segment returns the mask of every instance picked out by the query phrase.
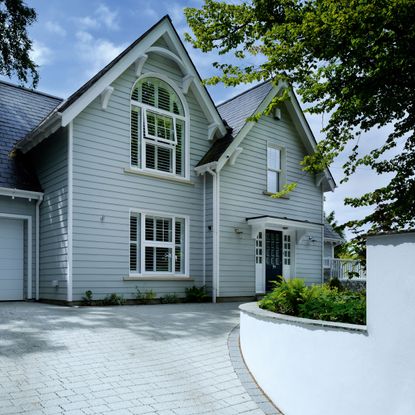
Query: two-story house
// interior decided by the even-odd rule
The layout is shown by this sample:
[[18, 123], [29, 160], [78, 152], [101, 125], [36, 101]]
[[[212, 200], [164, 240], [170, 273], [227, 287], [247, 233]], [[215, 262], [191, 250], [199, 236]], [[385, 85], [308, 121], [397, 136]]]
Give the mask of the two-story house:
[[[114, 292], [130, 299], [137, 287], [142, 291], [152, 289], [159, 297], [171, 292], [183, 297], [186, 287], [205, 285], [214, 299], [249, 297], [265, 292], [277, 275], [305, 278], [307, 282], [321, 282], [323, 273], [323, 193], [335, 187], [329, 171], [315, 177], [301, 170], [300, 160], [315, 149], [316, 142], [294, 95], [280, 109], [256, 122], [247, 122], [248, 117], [265, 108], [280, 88], [263, 83], [217, 106], [212, 101], [169, 18], [165, 16], [70, 97], [65, 100], [5, 83], [0, 85], [0, 300], [36, 299], [67, 302], [79, 301], [86, 290], [92, 290], [95, 299]], [[273, 199], [271, 195], [293, 181], [298, 187], [284, 198]]]

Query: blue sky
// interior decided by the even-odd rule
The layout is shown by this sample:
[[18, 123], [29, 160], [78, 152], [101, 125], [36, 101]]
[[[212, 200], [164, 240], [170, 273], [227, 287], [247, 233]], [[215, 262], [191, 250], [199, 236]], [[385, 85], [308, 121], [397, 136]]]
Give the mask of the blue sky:
[[[34, 42], [33, 58], [40, 67], [40, 81], [38, 89], [51, 94], [66, 98], [158, 20], [166, 14], [170, 15], [176, 28], [180, 35], [188, 30], [183, 13], [184, 6], [199, 7], [203, 1], [193, 0], [184, 1], [114, 0], [97, 1], [73, 0], [68, 1], [56, 0], [27, 0], [28, 5], [35, 8], [38, 14], [37, 22], [28, 30]], [[344, 206], [343, 199], [347, 196], [356, 196], [373, 189], [386, 181], [386, 177], [380, 177], [363, 166], [347, 184], [339, 185], [342, 177], [341, 165], [347, 156], [347, 152], [334, 163], [331, 170], [338, 184], [335, 192], [326, 194], [325, 211], [334, 210], [340, 222], [359, 217], [363, 214], [369, 212], [370, 207], [359, 210]], [[210, 64], [219, 58], [214, 54], [204, 54], [185, 44], [201, 76], [205, 78], [214, 72]], [[244, 90], [247, 86], [239, 86], [235, 88], [225, 88], [221, 86], [208, 87], [214, 101], [218, 103]], [[368, 151], [378, 139], [386, 136], [390, 128], [368, 132], [361, 139], [362, 151]], [[312, 129], [318, 140], [321, 136], [320, 131], [325, 121], [324, 117], [306, 115]]]

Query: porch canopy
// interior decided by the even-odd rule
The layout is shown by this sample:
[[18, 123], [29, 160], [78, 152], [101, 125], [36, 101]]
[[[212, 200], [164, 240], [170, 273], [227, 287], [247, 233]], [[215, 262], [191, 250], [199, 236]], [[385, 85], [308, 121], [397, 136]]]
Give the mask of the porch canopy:
[[296, 243], [299, 243], [303, 239], [310, 236], [310, 232], [321, 232], [324, 223], [311, 222], [306, 220], [296, 220], [285, 217], [268, 216], [267, 215], [254, 217], [246, 218], [246, 222], [251, 226], [251, 237], [256, 239], [258, 232], [262, 232], [267, 229], [271, 230], [286, 231], [295, 231], [296, 235]]

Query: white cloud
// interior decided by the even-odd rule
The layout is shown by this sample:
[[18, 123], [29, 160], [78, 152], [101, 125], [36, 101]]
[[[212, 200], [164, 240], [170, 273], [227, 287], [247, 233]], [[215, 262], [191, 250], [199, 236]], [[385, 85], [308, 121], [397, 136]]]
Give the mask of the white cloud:
[[66, 32], [58, 23], [50, 21], [47, 21], [45, 25], [46, 30], [51, 33], [54, 34], [60, 35], [61, 36], [65, 36], [66, 34]]
[[100, 22], [105, 26], [110, 29], [114, 30], [119, 29], [118, 16], [118, 11], [114, 10], [110, 10], [106, 5], [102, 4], [97, 8], [95, 14]]
[[34, 40], [32, 48], [30, 52], [30, 57], [37, 65], [42, 66], [51, 63], [52, 59], [52, 50], [42, 43], [38, 41]]
[[100, 26], [99, 22], [95, 19], [89, 16], [83, 16], [85, 17], [77, 18], [76, 21], [79, 25], [81, 29], [95, 29], [99, 27]]
[[[186, 24], [185, 19], [184, 12], [184, 8], [178, 4], [176, 3], [168, 3], [167, 10], [167, 11], [170, 16], [172, 20], [174, 25], [177, 26], [182, 24]], [[186, 27], [186, 30], [188, 30], [188, 27]]]
[[93, 16], [85, 16], [77, 18], [75, 20], [81, 30], [88, 30], [97, 29], [103, 26], [109, 29], [118, 31], [119, 27], [118, 10], [112, 10], [104, 4], [100, 4], [95, 11]]
[[85, 62], [90, 64], [90, 66], [87, 70], [87, 75], [91, 76], [107, 64], [126, 48], [126, 44], [117, 45], [105, 39], [97, 38], [94, 37], [89, 33], [85, 31], [80, 31], [76, 33], [77, 43], [77, 48], [81, 59]]

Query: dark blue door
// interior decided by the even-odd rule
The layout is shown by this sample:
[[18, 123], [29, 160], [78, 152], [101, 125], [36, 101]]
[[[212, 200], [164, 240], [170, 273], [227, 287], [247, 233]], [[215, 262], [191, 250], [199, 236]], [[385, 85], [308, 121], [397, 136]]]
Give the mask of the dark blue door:
[[266, 230], [266, 242], [265, 246], [266, 250], [266, 291], [271, 291], [274, 287], [271, 282], [277, 280], [280, 275], [281, 277], [283, 272], [282, 251], [282, 232], [280, 231]]

